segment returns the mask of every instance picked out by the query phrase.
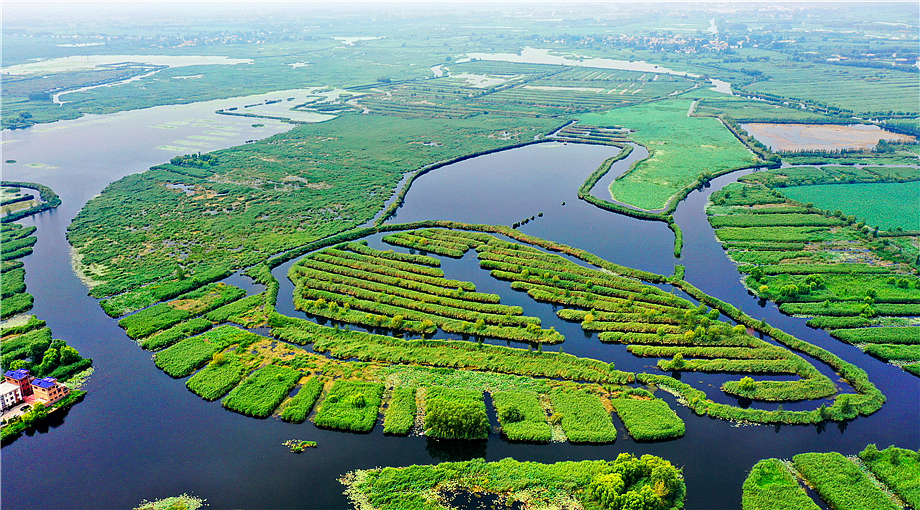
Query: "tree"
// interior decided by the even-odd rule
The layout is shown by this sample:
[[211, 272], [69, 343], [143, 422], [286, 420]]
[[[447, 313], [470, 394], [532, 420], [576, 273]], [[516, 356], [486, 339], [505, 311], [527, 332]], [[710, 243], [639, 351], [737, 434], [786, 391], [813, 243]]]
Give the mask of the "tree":
[[81, 359], [79, 352], [74, 348], [70, 346], [64, 346], [60, 351], [60, 361], [62, 365], [69, 365], [78, 361]]
[[676, 353], [671, 361], [671, 365], [672, 369], [680, 369], [684, 367], [685, 363], [684, 359], [681, 353]]
[[746, 376], [741, 379], [738, 384], [738, 389], [743, 392], [749, 392], [753, 391], [756, 387], [755, 382], [751, 377]]
[[490, 427], [485, 410], [474, 402], [455, 401], [444, 399], [438, 399], [429, 403], [425, 419], [426, 434], [436, 437], [462, 439], [478, 439], [487, 437]]
[[500, 410], [500, 415], [502, 422], [507, 423], [514, 423], [522, 421], [524, 418], [524, 414], [517, 406], [511, 405]]

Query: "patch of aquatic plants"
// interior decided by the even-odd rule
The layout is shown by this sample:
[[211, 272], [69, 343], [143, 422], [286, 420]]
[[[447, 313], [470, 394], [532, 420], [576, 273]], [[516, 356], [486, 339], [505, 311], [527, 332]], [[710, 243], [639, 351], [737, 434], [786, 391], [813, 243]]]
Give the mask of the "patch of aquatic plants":
[[552, 429], [548, 423], [546, 414], [540, 404], [539, 397], [536, 393], [528, 391], [493, 391], [491, 395], [498, 419], [501, 425], [502, 433], [510, 440], [515, 441], [538, 442], [549, 442], [552, 438]]
[[228, 394], [222, 401], [222, 406], [238, 413], [259, 418], [265, 418], [269, 416], [288, 394], [302, 376], [302, 372], [283, 366], [269, 364], [255, 371]]
[[424, 420], [425, 434], [430, 437], [444, 439], [486, 439], [491, 429], [487, 415], [483, 395], [481, 391], [458, 388], [451, 388], [439, 386], [434, 386], [427, 389], [425, 401], [425, 416]]
[[[372, 219], [381, 209], [404, 174], [437, 162], [479, 152], [512, 146], [555, 125], [557, 120], [479, 116], [474, 119], [455, 119], [448, 123], [436, 119], [347, 114], [327, 122], [303, 125], [261, 141], [210, 153], [216, 163], [205, 169], [160, 165], [143, 173], [130, 175], [111, 184], [83, 208], [68, 229], [68, 238], [78, 253], [82, 271], [95, 280], [94, 297], [106, 297], [174, 278], [180, 267], [189, 275], [252, 266], [278, 253], [352, 229]], [[196, 191], [193, 196], [165, 185], [181, 183]], [[513, 126], [517, 134], [510, 140], [499, 135]], [[409, 143], [436, 139], [439, 143]]]
[[285, 404], [281, 411], [281, 420], [297, 423], [303, 423], [312, 410], [322, 391], [324, 386], [322, 380], [315, 376], [313, 376], [303, 383], [298, 391], [290, 401]]
[[781, 460], [774, 458], [760, 460], [752, 469], [745, 480], [743, 487], [742, 504], [742, 510], [820, 510], [800, 485], [796, 477]]
[[[156, 303], [177, 297], [190, 292], [206, 284], [226, 278], [232, 273], [222, 267], [190, 275], [181, 276], [176, 280], [162, 282], [120, 294], [100, 301], [100, 305], [107, 314], [112, 317], [119, 317], [127, 313], [147, 307]], [[95, 297], [104, 296], [106, 291], [103, 286], [95, 286], [91, 292]]]
[[870, 444], [863, 451], [859, 453], [859, 457], [876, 477], [887, 486], [909, 505], [915, 508], [920, 507], [920, 452], [891, 446], [882, 450], [878, 450], [875, 444]]
[[[910, 361], [920, 357], [907, 345], [897, 346], [884, 344], [914, 344], [920, 328], [913, 326], [893, 327], [868, 327], [885, 318], [917, 316], [920, 312], [917, 280], [908, 274], [917, 257], [909, 249], [878, 241], [881, 232], [840, 211], [826, 211], [787, 199], [776, 189], [791, 184], [813, 184], [829, 182], [851, 182], [854, 178], [876, 182], [916, 178], [916, 168], [899, 168], [890, 172], [881, 168], [824, 167], [810, 168], [779, 169], [755, 173], [713, 194], [708, 212], [717, 236], [723, 241], [742, 239], [754, 241], [743, 245], [728, 242], [730, 258], [749, 264], [739, 267], [739, 271], [746, 273], [745, 284], [759, 297], [780, 303], [780, 311], [787, 314], [812, 317], [809, 326], [833, 329], [832, 335], [852, 343], [867, 344], [866, 351], [885, 360]], [[777, 240], [803, 242], [784, 250], [778, 249]], [[763, 205], [760, 195], [776, 198], [770, 205]], [[782, 226], [763, 226], [765, 221]], [[824, 227], [790, 225], [826, 225]]]
[[551, 416], [550, 420], [559, 420], [568, 440], [574, 443], [610, 443], [616, 440], [616, 429], [613, 424], [610, 413], [604, 406], [598, 395], [584, 391], [574, 391], [554, 390], [550, 395], [555, 418]]
[[129, 337], [136, 339], [171, 327], [188, 318], [210, 311], [245, 295], [245, 291], [236, 287], [220, 283], [214, 283], [180, 296], [176, 299], [167, 303], [161, 303], [142, 310], [119, 321], [119, 325], [124, 328]]
[[795, 467], [815, 488], [822, 498], [833, 508], [844, 510], [894, 510], [899, 508], [876, 486], [870, 481], [866, 474], [859, 469], [856, 464], [837, 452], [827, 453], [806, 453], [795, 455], [793, 459]]
[[622, 419], [625, 426], [630, 435], [636, 440], [643, 441], [652, 441], [675, 438], [683, 436], [685, 432], [685, 424], [669, 406], [664, 400], [653, 398], [632, 398], [624, 397], [611, 399], [611, 403], [618, 416]]
[[612, 461], [559, 462], [554, 464], [516, 461], [510, 458], [488, 463], [481, 459], [425, 466], [416, 465], [400, 468], [391, 467], [351, 473], [340, 480], [349, 488], [346, 492], [353, 501], [366, 501], [382, 510], [406, 510], [443, 508], [437, 498], [441, 491], [473, 490], [501, 495], [503, 502], [519, 501], [537, 508], [564, 508], [577, 506], [592, 510], [628, 508], [674, 510], [682, 508], [687, 491], [681, 471], [666, 460], [648, 454], [638, 458], [624, 452]]
[[238, 344], [241, 349], [262, 339], [261, 336], [227, 325], [215, 328], [200, 335], [188, 338], [154, 354], [154, 361], [157, 366], [172, 377], [183, 377], [189, 375], [212, 359], [214, 354], [233, 344]]
[[40, 192], [41, 202], [31, 207], [11, 212], [4, 214], [0, 222], [5, 223], [11, 223], [18, 220], [46, 210], [52, 209], [58, 206], [62, 203], [59, 196], [49, 187], [41, 184], [27, 182], [11, 181], [0, 181], [0, 185], [11, 187], [35, 189]]
[[377, 420], [378, 412], [381, 403], [384, 385], [379, 383], [348, 380], [338, 380], [333, 385], [328, 394], [322, 402], [314, 418], [315, 424], [320, 427], [357, 432], [368, 432], [372, 430]]
[[246, 371], [246, 367], [234, 353], [214, 353], [211, 363], [191, 377], [186, 384], [188, 389], [205, 400], [212, 401], [224, 396], [241, 381]]
[[384, 434], [407, 435], [411, 430], [414, 424], [417, 411], [416, 399], [417, 387], [395, 387], [392, 390], [388, 405], [384, 415]]
[[172, 345], [179, 341], [206, 331], [212, 327], [211, 321], [199, 318], [195, 318], [178, 324], [146, 338], [140, 342], [141, 347], [147, 350], [158, 350]]

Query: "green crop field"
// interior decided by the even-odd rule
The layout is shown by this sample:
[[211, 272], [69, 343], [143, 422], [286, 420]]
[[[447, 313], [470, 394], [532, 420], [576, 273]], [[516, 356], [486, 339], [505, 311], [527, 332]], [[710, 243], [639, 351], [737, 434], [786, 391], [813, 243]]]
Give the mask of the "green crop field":
[[580, 121], [590, 125], [607, 126], [623, 126], [636, 131], [628, 136], [651, 150], [649, 158], [639, 163], [627, 174], [610, 185], [610, 192], [613, 200], [647, 210], [664, 209], [669, 199], [681, 190], [694, 184], [704, 172], [714, 175], [733, 169], [753, 164], [756, 160], [718, 119], [686, 116], [693, 101], [684, 99], [673, 99], [612, 110], [597, 114], [587, 114], [579, 116]]
[[782, 193], [791, 199], [801, 203], [812, 203], [820, 209], [842, 210], [845, 215], [853, 215], [873, 227], [877, 226], [883, 230], [893, 230], [898, 227], [907, 230], [920, 230], [920, 181], [899, 183], [865, 183], [800, 186], [783, 188]]

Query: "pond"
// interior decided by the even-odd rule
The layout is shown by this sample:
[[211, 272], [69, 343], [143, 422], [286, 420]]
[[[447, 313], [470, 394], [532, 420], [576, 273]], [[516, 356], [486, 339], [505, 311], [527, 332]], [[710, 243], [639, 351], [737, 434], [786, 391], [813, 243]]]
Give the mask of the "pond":
[[914, 141], [914, 137], [891, 132], [874, 125], [858, 124], [850, 125], [814, 124], [793, 124], [747, 123], [740, 126], [763, 144], [775, 151], [809, 151], [813, 150], [832, 151], [842, 149], [872, 149], [881, 140]]
[[[677, 263], [687, 266], [687, 279], [703, 290], [866, 369], [871, 380], [886, 394], [889, 403], [871, 417], [819, 426], [739, 427], [725, 421], [697, 417], [667, 394], [659, 393], [687, 424], [685, 438], [661, 443], [638, 443], [629, 438], [617, 417], [613, 420], [620, 432], [615, 444], [598, 446], [511, 444], [493, 430], [488, 441], [474, 443], [383, 436], [380, 424], [366, 436], [319, 429], [310, 423], [295, 425], [274, 419], [256, 420], [223, 410], [219, 402], [206, 403], [158, 369], [151, 360], [98, 306], [71, 270], [65, 227], [85, 202], [111, 181], [182, 153], [156, 148], [221, 125], [233, 134], [202, 148], [211, 150], [287, 129], [287, 124], [265, 122], [266, 128], [251, 128], [249, 119], [213, 115], [214, 105], [145, 110], [58, 123], [39, 129], [4, 133], [6, 157], [21, 162], [3, 167], [4, 178], [37, 181], [55, 188], [65, 203], [24, 223], [38, 225], [36, 252], [25, 259], [28, 289], [35, 295], [35, 314], [46, 320], [55, 334], [95, 360], [96, 372], [88, 383], [88, 398], [42, 432], [3, 448], [3, 508], [28, 509], [131, 508], [141, 501], [188, 493], [206, 499], [211, 508], [346, 508], [348, 504], [337, 478], [350, 470], [481, 458], [547, 462], [615, 458], [620, 452], [659, 455], [683, 467], [688, 487], [687, 509], [738, 508], [745, 474], [761, 457], [789, 458], [800, 452], [837, 450], [851, 455], [870, 443], [919, 448], [920, 384], [917, 379], [804, 325], [805, 320], [782, 316], [772, 304], [762, 305], [741, 286], [736, 269], [721, 250], [702, 210], [710, 192], [736, 179], [736, 174], [714, 179], [712, 187], [691, 194], [675, 216], [685, 235], [684, 257], [673, 258], [673, 236], [664, 223], [642, 221], [606, 212], [577, 199], [577, 188], [598, 165], [618, 149], [592, 145], [545, 143], [479, 157], [437, 169], [416, 179], [392, 222], [433, 219], [509, 224], [534, 216], [520, 231], [582, 248], [616, 263], [669, 275]], [[655, 362], [630, 356], [622, 346], [609, 346], [577, 334], [577, 326], [557, 319], [548, 305], [535, 304], [478, 268], [474, 257], [443, 261], [446, 274], [474, 281], [482, 290], [499, 292], [508, 304], [526, 303], [526, 313], [538, 314], [545, 323], [571, 328], [564, 350], [613, 361], [621, 368], [638, 370]], [[284, 275], [291, 262], [274, 270], [280, 281], [279, 311], [302, 316], [289, 308], [293, 287]], [[716, 395], [719, 377], [686, 373], [682, 380]], [[298, 456], [281, 444], [294, 437], [318, 442], [318, 447]], [[613, 168], [609, 180], [631, 162], [628, 158]], [[602, 181], [594, 192], [602, 197], [606, 186]], [[34, 468], [40, 465], [44, 476], [34, 477]], [[371, 245], [392, 248], [372, 238]]]

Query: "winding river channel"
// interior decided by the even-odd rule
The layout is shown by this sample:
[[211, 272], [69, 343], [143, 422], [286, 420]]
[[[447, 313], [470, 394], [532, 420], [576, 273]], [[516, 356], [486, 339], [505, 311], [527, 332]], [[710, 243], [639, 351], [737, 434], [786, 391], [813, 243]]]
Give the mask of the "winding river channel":
[[[64, 205], [23, 222], [38, 226], [36, 250], [25, 261], [28, 289], [35, 297], [34, 313], [46, 321], [55, 334], [94, 360], [96, 371], [87, 384], [88, 398], [51, 424], [52, 429], [22, 438], [2, 450], [2, 507], [29, 509], [132, 508], [141, 502], [186, 493], [207, 499], [210, 508], [348, 508], [338, 477], [350, 470], [479, 458], [491, 461], [509, 457], [542, 462], [615, 458], [620, 452], [660, 455], [685, 469], [688, 509], [739, 508], [745, 473], [762, 457], [787, 458], [806, 451], [839, 451], [850, 456], [870, 443], [920, 449], [920, 380], [804, 325], [806, 320], [783, 316], [772, 303], [761, 304], [742, 287], [734, 264], [727, 259], [704, 215], [708, 194], [738, 178], [735, 173], [715, 179], [710, 188], [690, 194], [674, 216], [684, 233], [684, 256], [678, 260], [673, 257], [673, 235], [664, 223], [638, 220], [604, 211], [576, 198], [577, 188], [616, 148], [592, 145], [545, 143], [482, 156], [440, 168], [416, 179], [391, 224], [431, 218], [507, 225], [535, 216], [520, 231], [585, 249], [615, 263], [664, 274], [672, 273], [676, 264], [686, 265], [686, 279], [704, 291], [861, 367], [888, 398], [888, 403], [873, 416], [818, 426], [738, 426], [725, 421], [695, 416], [666, 393], [658, 392], [686, 422], [686, 436], [669, 442], [634, 443], [617, 417], [618, 440], [605, 446], [511, 444], [494, 431], [487, 441], [470, 443], [383, 436], [381, 425], [365, 435], [318, 429], [309, 422], [300, 425], [248, 418], [201, 399], [155, 367], [148, 352], [141, 350], [101, 309], [72, 271], [65, 229], [82, 206], [110, 182], [183, 153], [162, 148], [205, 131], [233, 133], [200, 148], [206, 152], [286, 130], [290, 126], [268, 121], [256, 129], [243, 119], [215, 115], [213, 103], [177, 107], [163, 107], [56, 123], [44, 128], [4, 133], [4, 158], [18, 161], [3, 166], [3, 179], [40, 182], [59, 192]], [[473, 281], [481, 291], [501, 293], [503, 303], [520, 306], [566, 335], [565, 352], [614, 362], [620, 369], [654, 371], [654, 360], [634, 358], [621, 346], [605, 345], [555, 316], [552, 306], [536, 303], [479, 269], [474, 252], [459, 260], [443, 259], [446, 277]], [[687, 373], [681, 378], [719, 401], [737, 403], [717, 389], [726, 376]], [[277, 310], [300, 317], [291, 304], [292, 285], [285, 276], [292, 262], [274, 269], [282, 285]], [[593, 192], [603, 198], [608, 181], [645, 154], [638, 150], [617, 164]], [[314, 439], [320, 448], [294, 456], [281, 443], [289, 439]], [[152, 128], [179, 119], [189, 120], [170, 129]], [[368, 243], [390, 249], [375, 236]], [[838, 380], [825, 366], [818, 367]]]

